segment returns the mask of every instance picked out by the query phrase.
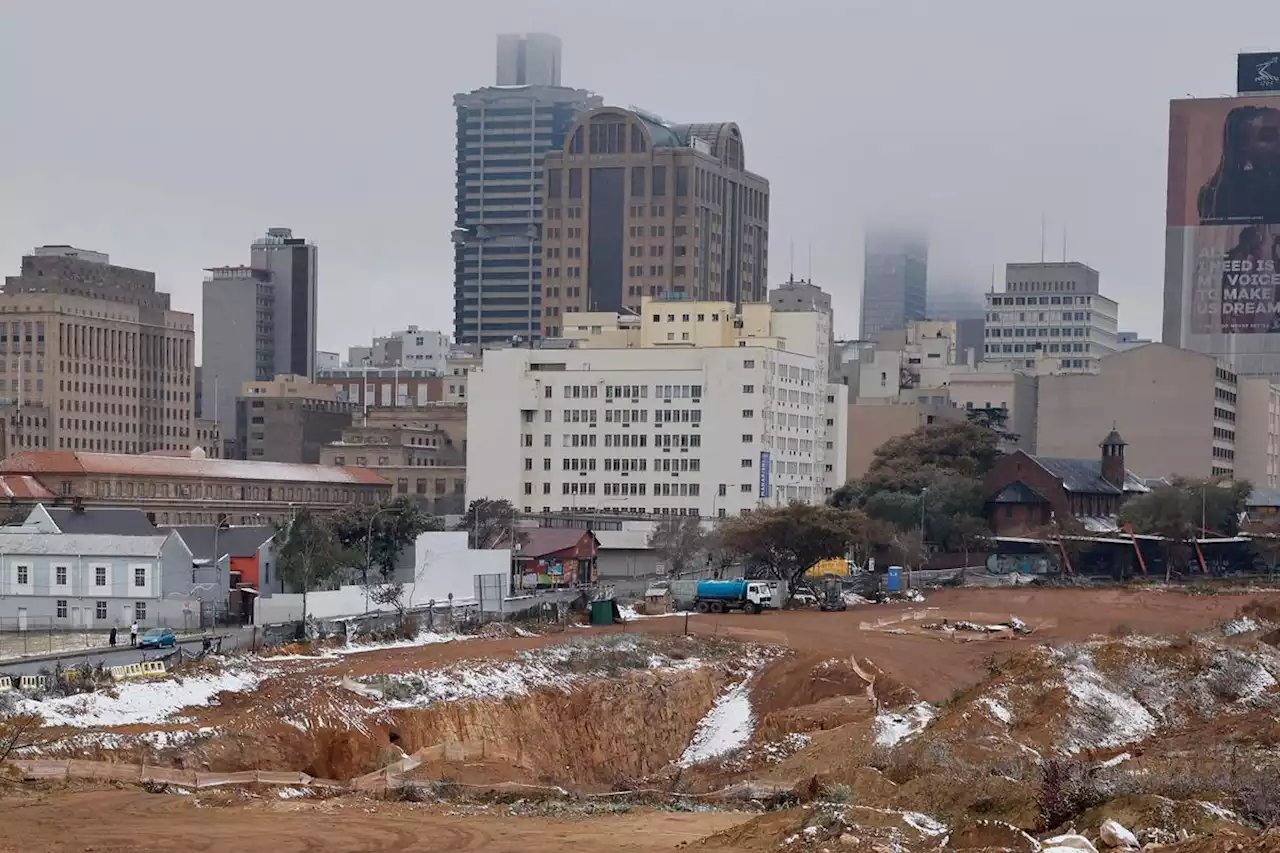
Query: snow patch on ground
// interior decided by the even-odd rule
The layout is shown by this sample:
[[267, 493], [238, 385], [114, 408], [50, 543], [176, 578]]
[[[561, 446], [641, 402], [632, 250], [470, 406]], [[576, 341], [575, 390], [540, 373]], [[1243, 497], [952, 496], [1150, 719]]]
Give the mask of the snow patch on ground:
[[1222, 631], [1225, 636], [1229, 637], [1261, 630], [1263, 626], [1250, 617], [1246, 616], [1230, 621], [1224, 625]]
[[619, 605], [619, 611], [621, 618], [625, 621], [662, 618], [696, 615], [689, 611], [677, 611], [661, 614], [645, 614], [639, 613], [633, 605]]
[[1012, 712], [1005, 706], [996, 700], [989, 697], [984, 697], [978, 701], [990, 712], [990, 715], [1003, 724], [1008, 725], [1012, 723], [1013, 717]]
[[948, 827], [944, 824], [928, 815], [919, 812], [905, 811], [902, 816], [904, 821], [922, 834], [928, 836], [938, 836], [947, 832]]
[[1092, 656], [1082, 648], [1074, 653], [1074, 660], [1064, 666], [1064, 680], [1075, 712], [1061, 747], [1068, 755], [1090, 749], [1119, 747], [1140, 741], [1154, 732], [1158, 726], [1158, 721], [1144, 705], [1102, 676], [1093, 666]]
[[679, 766], [686, 767], [728, 754], [746, 745], [749, 741], [754, 730], [755, 720], [749, 693], [749, 679], [730, 687], [718, 698], [712, 708], [700, 721], [691, 742], [678, 762]]
[[933, 718], [935, 712], [931, 705], [921, 702], [901, 714], [881, 713], [875, 719], [876, 745], [884, 747], [893, 747], [923, 731]]
[[1238, 822], [1239, 818], [1236, 813], [1214, 803], [1203, 801], [1199, 801], [1199, 805], [1211, 816], [1222, 820]]
[[41, 701], [25, 699], [20, 702], [20, 712], [42, 714], [46, 725], [85, 728], [163, 722], [185, 707], [210, 705], [217, 693], [251, 690], [259, 681], [260, 675], [246, 669], [180, 679], [125, 682], [115, 688], [115, 696], [100, 692], [48, 699]]
[[309, 797], [313, 794], [312, 790], [308, 788], [287, 787], [281, 789], [277, 792], [280, 799], [292, 799]]

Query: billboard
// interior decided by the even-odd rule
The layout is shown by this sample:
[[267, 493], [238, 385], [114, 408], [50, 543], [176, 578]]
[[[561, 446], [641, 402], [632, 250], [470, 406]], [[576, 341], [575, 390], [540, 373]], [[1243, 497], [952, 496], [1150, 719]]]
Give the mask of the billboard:
[[1244, 94], [1267, 92], [1280, 92], [1280, 52], [1252, 53], [1239, 54], [1237, 58], [1237, 92]]
[[[1171, 107], [1167, 212], [1166, 341], [1204, 352], [1242, 352], [1223, 338], [1196, 340], [1196, 336], [1280, 334], [1280, 169], [1280, 98], [1266, 96], [1172, 101]], [[1280, 353], [1279, 337], [1275, 342], [1245, 348], [1259, 354]]]
[[759, 484], [758, 497], [763, 498], [769, 498], [771, 495], [771, 453], [766, 451], [761, 451], [759, 461]]

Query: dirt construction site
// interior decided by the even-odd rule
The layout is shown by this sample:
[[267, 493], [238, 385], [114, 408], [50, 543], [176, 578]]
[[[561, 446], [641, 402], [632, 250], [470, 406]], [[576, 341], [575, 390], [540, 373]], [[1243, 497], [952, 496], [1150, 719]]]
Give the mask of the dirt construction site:
[[1165, 848], [1171, 853], [1280, 850], [1280, 592], [1021, 588], [935, 590], [922, 601], [858, 605], [843, 612], [796, 611], [638, 618], [602, 628], [572, 626], [539, 634], [511, 626], [491, 626], [477, 635], [435, 635], [349, 646], [315, 644], [185, 663], [160, 677], [110, 684], [87, 677], [37, 693], [0, 692], [0, 851], [336, 851], [751, 850], [896, 853], [941, 850], [1077, 853]]

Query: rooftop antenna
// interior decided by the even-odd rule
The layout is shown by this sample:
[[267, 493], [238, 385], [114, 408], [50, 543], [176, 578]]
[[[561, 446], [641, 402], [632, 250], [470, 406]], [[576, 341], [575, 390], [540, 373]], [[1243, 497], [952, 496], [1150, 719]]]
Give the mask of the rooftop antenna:
[[1041, 263], [1045, 263], [1045, 250], [1046, 232], [1047, 222], [1046, 217], [1042, 212], [1041, 223], [1040, 259]]
[[789, 272], [788, 283], [794, 283], [794, 238], [789, 243]]
[[1064, 223], [1063, 231], [1062, 258], [1063, 263], [1066, 263], [1067, 259], [1067, 225]]
[[812, 282], [812, 242], [810, 241], [808, 245], [807, 270], [807, 277], [806, 281], [811, 284]]

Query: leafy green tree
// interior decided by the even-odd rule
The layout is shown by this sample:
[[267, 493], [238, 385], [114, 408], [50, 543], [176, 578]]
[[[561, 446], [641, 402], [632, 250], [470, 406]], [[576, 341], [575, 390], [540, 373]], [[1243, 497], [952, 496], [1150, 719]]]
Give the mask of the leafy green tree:
[[362, 558], [343, 548], [329, 521], [304, 509], [279, 528], [280, 545], [277, 560], [279, 574], [290, 586], [301, 592], [303, 609], [302, 617], [304, 624], [307, 618], [308, 592], [326, 587], [346, 566], [359, 565]]
[[[376, 568], [383, 582], [389, 581], [394, 572], [399, 555], [405, 547], [413, 544], [422, 532], [443, 529], [442, 520], [425, 512], [418, 504], [402, 495], [375, 505], [362, 504], [350, 506], [330, 517], [333, 529], [343, 547], [362, 555], [362, 582], [367, 583], [370, 572]], [[367, 565], [363, 555], [368, 555]]]
[[1021, 436], [1008, 428], [1008, 418], [1009, 412], [1006, 407], [985, 407], [966, 410], [966, 416], [969, 423], [988, 429], [996, 433], [1002, 441], [1009, 443], [1016, 443]]
[[865, 540], [872, 522], [861, 510], [839, 508], [826, 505], [811, 505], [797, 502], [786, 506], [756, 510], [749, 515], [726, 519], [720, 524], [718, 533], [723, 546], [768, 574], [787, 583], [789, 600], [807, 570], [822, 560], [845, 556], [852, 546]]
[[495, 500], [481, 498], [471, 502], [461, 521], [455, 529], [468, 531], [469, 537], [469, 547], [473, 549], [486, 549], [495, 547], [498, 543], [509, 537], [515, 520], [516, 512], [515, 508], [507, 499]]
[[972, 479], [980, 478], [992, 467], [1000, 455], [998, 434], [992, 430], [966, 422], [919, 426], [909, 433], [891, 439], [876, 449], [862, 486], [868, 491], [921, 491], [940, 475], [955, 475]]
[[1186, 492], [1197, 506], [1196, 523], [1197, 529], [1202, 523], [1209, 530], [1225, 536], [1233, 536], [1240, 531], [1240, 518], [1246, 513], [1246, 502], [1253, 488], [1251, 482], [1218, 477], [1201, 479], [1191, 478], [1175, 478], [1173, 486]]
[[1177, 485], [1161, 485], [1147, 493], [1136, 496], [1125, 503], [1119, 517], [1121, 522], [1132, 526], [1135, 533], [1162, 537], [1162, 548], [1166, 571], [1166, 581], [1170, 578], [1174, 562], [1185, 562], [1190, 550], [1190, 543], [1195, 539], [1201, 511], [1199, 496]]
[[702, 528], [700, 519], [695, 516], [665, 516], [654, 528], [649, 537], [648, 544], [666, 564], [669, 575], [676, 578], [683, 577], [697, 564], [698, 560], [707, 550], [709, 538]]

